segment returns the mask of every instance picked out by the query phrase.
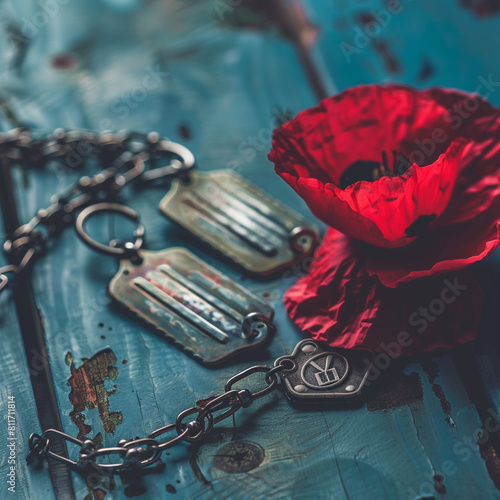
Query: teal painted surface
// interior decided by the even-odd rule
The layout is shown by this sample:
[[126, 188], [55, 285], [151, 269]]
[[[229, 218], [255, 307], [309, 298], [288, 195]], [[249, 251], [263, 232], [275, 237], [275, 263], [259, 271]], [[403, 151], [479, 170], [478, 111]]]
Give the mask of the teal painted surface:
[[[393, 81], [398, 81], [418, 87], [426, 87], [438, 85], [475, 91], [481, 77], [487, 78], [490, 74], [495, 82], [500, 82], [497, 51], [500, 17], [498, 12], [481, 16], [477, 15], [473, 9], [463, 6], [469, 4], [498, 6], [497, 2], [446, 0], [435, 2], [431, 0], [397, 0], [335, 1], [333, 8], [331, 0], [304, 0], [303, 4], [312, 24], [318, 28], [318, 40], [313, 49], [322, 69], [340, 90], [357, 84]], [[488, 97], [495, 104], [500, 103], [500, 93], [497, 85]]]
[[[0, 370], [0, 407], [2, 427], [0, 434], [2, 442], [2, 451], [0, 455], [0, 468], [2, 479], [0, 490], [3, 498], [9, 498], [7, 479], [7, 474], [13, 464], [16, 468], [16, 493], [11, 497], [27, 498], [49, 498], [53, 495], [52, 488], [48, 474], [28, 471], [24, 463], [24, 456], [28, 453], [27, 439], [32, 431], [39, 432], [40, 428], [34, 408], [34, 400], [30, 380], [29, 370], [36, 370], [44, 361], [32, 353], [27, 361], [22, 345], [22, 340], [17, 321], [15, 306], [11, 294], [4, 294], [0, 301], [0, 351], [1, 355]], [[13, 416], [15, 420], [8, 420], [9, 396], [15, 396], [15, 410]], [[8, 440], [8, 423], [15, 427], [15, 440]], [[11, 460], [11, 449], [15, 454], [15, 464]], [[0, 258], [0, 266], [5, 265], [3, 254]]]
[[[369, 0], [362, 2], [338, 1], [334, 10], [328, 0], [305, 0], [303, 4], [312, 24], [318, 28], [317, 42], [312, 49], [320, 70], [341, 90], [359, 84], [397, 81], [417, 87], [444, 86], [479, 93], [495, 105], [500, 106], [500, 74], [497, 51], [500, 22], [500, 6], [498, 2], [464, 2], [457, 0], [434, 1], [424, 0], [417, 2], [410, 0], [387, 2], [380, 0]], [[491, 411], [500, 413], [500, 359], [499, 314], [500, 252], [498, 251], [473, 267], [487, 296], [479, 338], [473, 345], [480, 373], [486, 387]], [[491, 13], [478, 14], [480, 6], [493, 8]], [[367, 18], [376, 24], [367, 27], [362, 18]], [[389, 11], [389, 6], [397, 7]]]
[[[117, 13], [109, 7], [117, 2], [91, 2], [74, 7], [70, 1], [37, 36], [21, 75], [11, 70], [3, 80], [19, 118], [46, 132], [58, 127], [125, 128], [142, 131], [155, 130], [192, 148], [202, 170], [230, 167], [308, 216], [306, 207], [274, 173], [266, 159], [276, 111], [296, 112], [317, 102], [291, 44], [270, 33], [220, 28], [211, 13], [212, 2], [189, 2], [196, 8], [171, 15], [177, 2], [154, 3], [142, 12], [134, 11], [134, 2], [127, 2], [127, 12]], [[337, 499], [394, 498], [500, 498], [476, 446], [472, 441], [481, 423], [448, 356], [434, 358], [439, 373], [433, 383], [439, 384], [450, 407], [445, 412], [424, 369], [418, 361], [405, 367], [405, 375], [416, 373], [422, 384], [423, 398], [383, 411], [369, 411], [365, 405], [357, 409], [318, 412], [293, 410], [278, 392], [236, 415], [236, 432], [229, 421], [202, 446], [178, 446], [162, 457], [167, 469], [161, 474], [146, 474], [141, 481], [146, 490], [141, 498], [333, 498]], [[168, 186], [161, 186], [145, 191], [130, 190], [126, 199], [141, 214], [147, 230], [147, 248], [155, 250], [181, 244], [258, 294], [268, 294], [275, 308], [278, 332], [269, 349], [247, 362], [216, 370], [205, 369], [111, 306], [104, 290], [117, 269], [117, 263], [84, 247], [71, 229], [59, 237], [46, 257], [37, 263], [33, 276], [36, 298], [43, 318], [49, 354], [64, 430], [76, 436], [78, 429], [70, 417], [68, 351], [77, 365], [106, 347], [116, 353], [118, 376], [104, 383], [109, 391], [116, 383], [116, 394], [109, 397], [110, 412], [122, 412], [123, 420], [112, 433], [105, 433], [97, 409], [85, 410], [85, 422], [92, 427], [89, 438], [101, 432], [108, 447], [125, 438], [145, 435], [155, 428], [173, 422], [180, 411], [209, 396], [222, 392], [225, 380], [248, 365], [272, 363], [275, 357], [289, 353], [301, 336], [287, 318], [281, 301], [282, 293], [295, 279], [290, 273], [272, 282], [254, 282], [195, 246], [156, 209]], [[1, 296], [1, 386], [19, 397], [19, 435], [24, 444], [28, 433], [39, 430], [12, 302]], [[18, 197], [23, 221], [47, 204], [50, 194], [70, 184], [77, 177], [55, 169], [29, 173], [30, 186], [24, 189], [18, 174]], [[213, 454], [234, 438], [252, 441], [266, 450], [263, 464], [249, 473], [228, 474], [213, 466]], [[17, 498], [51, 499], [48, 475], [20, 466], [18, 480], [24, 485]], [[129, 98], [152, 67], [160, 79], [158, 86], [139, 101]], [[51, 69], [46, 55], [71, 52], [78, 62], [74, 69]], [[343, 72], [354, 81], [343, 84], [336, 76], [341, 67], [325, 57], [324, 64], [340, 87], [356, 83], [356, 71]], [[315, 5], [313, 23], [328, 19], [331, 3], [309, 2]], [[105, 498], [126, 499], [126, 487], [117, 476], [116, 487]], [[89, 494], [82, 480], [73, 474], [78, 500]], [[443, 474], [447, 494], [436, 491], [433, 475]], [[19, 378], [6, 373], [8, 359], [14, 359], [20, 374]], [[28, 2], [12, 4], [20, 19], [27, 14]], [[192, 130], [189, 140], [181, 136], [180, 124]], [[91, 24], [95, 31], [90, 39], [86, 33]], [[7, 464], [0, 457], [2, 478]], [[177, 494], [167, 492], [166, 485], [175, 487]], [[100, 227], [103, 239], [108, 227]]]

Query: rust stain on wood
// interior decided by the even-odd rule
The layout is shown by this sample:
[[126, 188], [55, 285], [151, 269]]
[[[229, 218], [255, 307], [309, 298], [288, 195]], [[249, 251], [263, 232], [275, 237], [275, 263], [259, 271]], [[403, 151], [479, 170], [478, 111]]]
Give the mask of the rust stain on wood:
[[192, 134], [190, 126], [186, 123], [183, 123], [179, 125], [178, 130], [179, 135], [184, 139], [188, 140], [189, 139], [190, 139]]
[[158, 460], [153, 467], [145, 469], [136, 468], [118, 472], [123, 485], [125, 486], [124, 493], [127, 498], [137, 497], [147, 493], [147, 489], [142, 482], [142, 480], [145, 475], [156, 474], [163, 474], [166, 468], [166, 464], [161, 461], [163, 460]]
[[169, 493], [173, 494], [177, 493], [177, 492], [176, 488], [172, 485], [171, 484], [167, 484], [166, 487], [166, 491]]
[[422, 366], [427, 375], [433, 391], [437, 398], [439, 399], [443, 411], [448, 417], [451, 413], [451, 404], [447, 399], [443, 390], [441, 386], [434, 381], [438, 378], [439, 371], [439, 367], [435, 361], [427, 361], [422, 364]]
[[[71, 390], [69, 398], [74, 410], [69, 415], [79, 430], [78, 438], [80, 439], [90, 433], [92, 427], [85, 423], [85, 416], [83, 412], [88, 409], [98, 408], [99, 416], [106, 432], [113, 433], [116, 426], [122, 422], [122, 412], [110, 412], [109, 405], [109, 397], [116, 393], [116, 387], [110, 392], [104, 387], [105, 379], [116, 380], [118, 373], [116, 366], [117, 359], [113, 351], [108, 348], [97, 353], [89, 359], [84, 358], [80, 367], [76, 368], [72, 354], [68, 352], [65, 359], [71, 370], [71, 375], [68, 380]], [[99, 439], [102, 443], [102, 435]]]
[[447, 494], [447, 490], [445, 485], [444, 484], [444, 477], [440, 474], [436, 474], [433, 476], [434, 486], [435, 490], [441, 495]]
[[386, 66], [388, 72], [392, 74], [396, 74], [401, 72], [401, 65], [399, 61], [393, 53], [391, 48], [387, 42], [383, 40], [373, 39], [373, 46], [377, 52], [383, 60]]
[[84, 500], [102, 500], [106, 497], [107, 493], [106, 491], [100, 488], [97, 488], [88, 493], [85, 497]]
[[417, 401], [422, 401], [423, 397], [423, 392], [421, 380], [418, 374], [414, 372], [407, 375], [401, 372], [394, 372], [390, 378], [386, 378], [380, 383], [375, 385], [370, 391], [367, 403], [367, 409], [370, 411], [376, 411], [385, 410], [396, 407], [405, 405]]
[[485, 462], [488, 472], [496, 487], [500, 490], [500, 459], [494, 447], [486, 443], [478, 443], [481, 456]]
[[477, 15], [477, 16], [482, 18], [487, 17], [492, 17], [500, 11], [500, 0], [460, 0], [460, 5], [468, 9]]
[[73, 69], [76, 64], [75, 58], [70, 54], [60, 54], [53, 57], [51, 63], [52, 68], [57, 69], [64, 70]]

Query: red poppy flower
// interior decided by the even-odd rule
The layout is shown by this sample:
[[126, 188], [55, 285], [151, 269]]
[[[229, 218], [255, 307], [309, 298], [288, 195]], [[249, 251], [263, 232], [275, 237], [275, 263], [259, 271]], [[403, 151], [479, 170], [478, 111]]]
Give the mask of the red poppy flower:
[[[415, 350], [428, 350], [438, 346], [448, 347], [470, 338], [479, 316], [477, 288], [469, 275], [465, 278], [460, 270], [490, 254], [500, 243], [500, 111], [479, 96], [438, 88], [420, 91], [401, 85], [360, 86], [323, 101], [319, 106], [302, 112], [294, 119], [275, 129], [270, 157], [278, 174], [291, 185], [306, 202], [315, 215], [330, 227], [312, 265], [311, 272], [288, 291], [284, 299], [288, 312], [297, 324], [318, 338], [340, 346], [379, 344], [385, 330], [393, 328], [396, 322], [408, 324], [413, 305], [425, 306], [443, 286], [443, 273], [450, 273], [449, 280], [461, 278], [469, 284], [466, 292], [439, 314], [440, 320], [430, 321]], [[466, 335], [459, 329], [436, 337], [433, 332], [445, 320], [456, 326], [456, 319], [468, 325]], [[469, 301], [464, 297], [476, 292], [475, 300]], [[392, 308], [385, 303], [392, 300]]]

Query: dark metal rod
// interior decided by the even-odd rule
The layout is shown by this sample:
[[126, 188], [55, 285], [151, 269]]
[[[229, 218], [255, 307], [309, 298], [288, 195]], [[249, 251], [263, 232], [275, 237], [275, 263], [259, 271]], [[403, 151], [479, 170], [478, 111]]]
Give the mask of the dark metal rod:
[[284, 33], [295, 45], [312, 88], [319, 101], [329, 96], [326, 86], [309, 49], [306, 45], [304, 39], [301, 35], [301, 26], [299, 18], [298, 20], [294, 10], [286, 0], [280, 0], [268, 3], [274, 7], [276, 14], [276, 18], [279, 19]]

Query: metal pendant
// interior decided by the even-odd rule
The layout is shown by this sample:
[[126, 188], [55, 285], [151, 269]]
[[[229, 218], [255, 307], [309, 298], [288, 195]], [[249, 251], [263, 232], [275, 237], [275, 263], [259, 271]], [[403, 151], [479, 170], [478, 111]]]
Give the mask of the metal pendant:
[[259, 347], [266, 343], [275, 331], [272, 321], [274, 311], [269, 305], [183, 248], [174, 248], [158, 252], [139, 250], [134, 260], [123, 259], [118, 272], [109, 285], [110, 294], [116, 301], [173, 343], [205, 365], [219, 364], [242, 351]]
[[360, 399], [369, 373], [374, 361], [373, 352], [365, 349], [352, 349], [348, 350], [330, 347], [326, 344], [307, 339], [298, 343], [291, 355], [280, 357], [275, 362], [275, 366], [285, 365], [285, 369], [279, 371], [285, 394], [292, 403], [305, 404], [330, 403]]
[[233, 172], [224, 169], [207, 173], [191, 171], [188, 179], [177, 178], [173, 181], [171, 189], [159, 204], [162, 213], [191, 232], [198, 238], [218, 251], [251, 273], [262, 275], [268, 275], [300, 261], [312, 253], [318, 240], [318, 230], [303, 217], [271, 197]]

